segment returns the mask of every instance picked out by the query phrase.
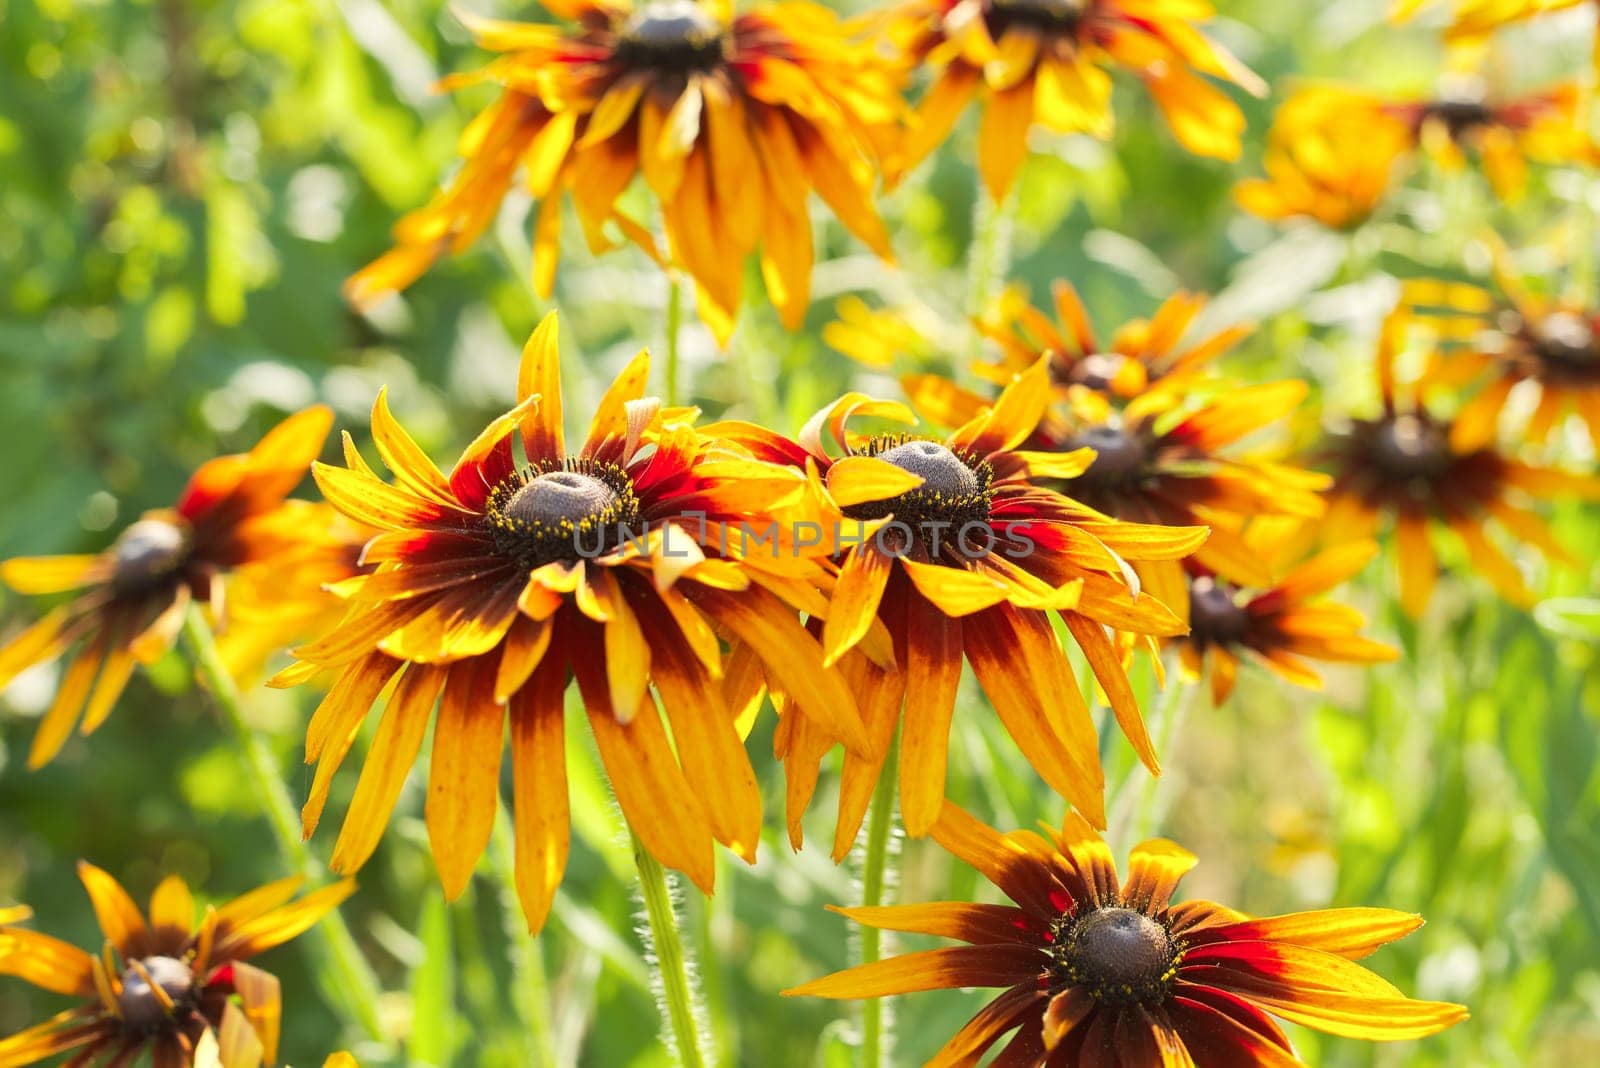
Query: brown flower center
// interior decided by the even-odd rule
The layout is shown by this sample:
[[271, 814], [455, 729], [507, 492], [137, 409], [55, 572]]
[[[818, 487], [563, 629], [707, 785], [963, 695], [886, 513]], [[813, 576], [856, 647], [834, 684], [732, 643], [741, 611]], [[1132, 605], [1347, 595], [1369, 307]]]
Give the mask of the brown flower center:
[[191, 1005], [194, 986], [194, 973], [186, 962], [169, 956], [150, 956], [130, 966], [121, 975], [122, 990], [117, 997], [117, 1007], [125, 1026], [132, 1030], [151, 1031], [172, 1023], [179, 1013]]
[[639, 503], [633, 492], [631, 480], [619, 466], [583, 460], [569, 460], [559, 467], [530, 469], [503, 482], [490, 495], [485, 511], [498, 551], [530, 569], [558, 560], [572, 561], [604, 554], [638, 531], [632, 529], [639, 516]]
[[112, 586], [118, 593], [138, 593], [152, 588], [171, 578], [181, 569], [188, 558], [191, 548], [190, 532], [175, 523], [160, 519], [140, 519], [124, 530], [112, 548]]
[[1130, 362], [1128, 357], [1114, 353], [1097, 353], [1084, 356], [1064, 366], [1058, 364], [1052, 368], [1053, 376], [1059, 385], [1079, 385], [1098, 392], [1108, 392], [1121, 371]]
[[723, 59], [724, 28], [712, 14], [694, 0], [659, 0], [638, 8], [623, 22], [618, 32], [617, 56], [628, 65], [653, 69], [707, 69]]
[[[923, 479], [922, 485], [895, 498], [845, 507], [845, 515], [857, 519], [875, 519], [893, 515], [900, 540], [915, 539], [931, 557], [966, 550], [982, 551], [992, 533], [988, 527], [993, 471], [987, 463], [933, 441], [892, 436], [870, 440], [862, 451]], [[983, 527], [982, 533], [971, 529], [975, 525]]]
[[1096, 456], [1088, 469], [1076, 481], [1089, 486], [1099, 488], [1119, 486], [1134, 481], [1143, 469], [1148, 458], [1146, 443], [1137, 436], [1115, 426], [1104, 424], [1089, 428], [1078, 435], [1069, 444], [1068, 449], [1087, 447], [1095, 450]]
[[1057, 978], [1067, 984], [1081, 987], [1098, 1000], [1122, 1003], [1135, 1002], [1152, 1003], [1162, 999], [1174, 974], [1180, 954], [1165, 924], [1137, 910], [1119, 906], [1107, 906], [1075, 916], [1063, 916], [1057, 925], [1057, 938], [1052, 948]]
[[1249, 628], [1249, 614], [1236, 602], [1233, 592], [1209, 576], [1191, 579], [1189, 590], [1191, 639], [1198, 645], [1226, 645], [1243, 640]]
[[1394, 480], [1434, 480], [1447, 473], [1454, 461], [1446, 427], [1433, 420], [1410, 414], [1403, 414], [1380, 421], [1373, 427], [1368, 446], [1369, 459], [1381, 470]]
[[1545, 317], [1534, 330], [1535, 347], [1541, 360], [1552, 368], [1577, 374], [1600, 375], [1600, 344], [1593, 324], [1582, 316], [1569, 312], [1558, 312]]
[[1071, 28], [1084, 15], [1093, 0], [991, 0], [992, 21], [997, 18], [1003, 26], [1017, 23], [1060, 28]]
[[1468, 134], [1492, 125], [1495, 120], [1494, 110], [1481, 100], [1463, 97], [1459, 98], [1446, 98], [1430, 103], [1423, 108], [1422, 119], [1424, 123], [1435, 122], [1443, 125], [1452, 141], [1461, 142]]

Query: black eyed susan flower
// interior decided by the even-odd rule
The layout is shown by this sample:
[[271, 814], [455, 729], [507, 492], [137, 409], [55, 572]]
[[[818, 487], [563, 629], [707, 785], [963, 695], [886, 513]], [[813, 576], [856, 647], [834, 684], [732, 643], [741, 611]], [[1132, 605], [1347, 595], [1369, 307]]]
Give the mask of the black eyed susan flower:
[[1390, 189], [1399, 161], [1408, 149], [1409, 135], [1404, 125], [1373, 107], [1362, 94], [1337, 87], [1313, 86], [1294, 93], [1276, 110], [1264, 155], [1265, 178], [1241, 180], [1234, 188], [1235, 201], [1245, 210], [1270, 221], [1310, 220], [1335, 231], [1357, 227], [1373, 215]]
[[[1043, 779], [1094, 822], [1104, 822], [1103, 781], [1094, 726], [1048, 615], [1056, 612], [1087, 657], [1127, 737], [1152, 771], [1159, 767], [1117, 647], [1118, 631], [1153, 639], [1183, 631], [1169, 607], [1141, 591], [1128, 560], [1178, 559], [1204, 541], [1205, 529], [1121, 523], [1038, 485], [1032, 479], [1072, 477], [1092, 460], [1088, 450], [1063, 455], [1019, 450], [1043, 417], [1050, 393], [1047, 364], [1041, 359], [964, 425], [943, 439], [897, 434], [863, 437], [847, 430], [852, 416], [913, 421], [906, 409], [851, 393], [812, 419], [797, 444], [759, 427], [720, 424], [707, 430], [730, 437], [760, 458], [810, 469], [839, 522], [867, 524], [854, 543], [844, 549], [821, 637], [830, 662], [851, 663], [873, 745], [867, 754], [846, 753], [834, 853], [842, 857], [853, 842], [897, 725], [901, 728], [900, 809], [908, 834], [927, 834], [943, 801], [949, 729], [963, 660], [970, 664], [1006, 730]], [[827, 728], [803, 708], [783, 718], [777, 743], [790, 781], [789, 833], [796, 845], [820, 760], [833, 743]], [[897, 673], [878, 669], [872, 657], [848, 658], [881, 624], [891, 638]]]
[[173, 646], [191, 599], [210, 606], [220, 617], [224, 606], [224, 575], [253, 563], [272, 560], [318, 537], [315, 505], [287, 499], [321, 449], [332, 421], [332, 411], [317, 406], [290, 417], [267, 434], [249, 453], [210, 460], [194, 473], [174, 508], [151, 511], [125, 529], [110, 548], [101, 554], [17, 558], [0, 563], [0, 579], [19, 593], [34, 595], [78, 594], [0, 648], [0, 688], [28, 667], [71, 653], [71, 659], [33, 741], [28, 764], [36, 769], [52, 760], [80, 721], [86, 736], [104, 723], [138, 663], [153, 663]]
[[[304, 817], [308, 835], [320, 820], [332, 779], [379, 694], [390, 693], [333, 855], [334, 869], [353, 873], [374, 851], [438, 704], [426, 814], [433, 854], [448, 897], [460, 895], [492, 832], [507, 719], [511, 738], [517, 883], [530, 926], [540, 928], [565, 867], [569, 830], [563, 731], [564, 692], [575, 677], [598, 748], [624, 814], [645, 848], [709, 892], [713, 878], [713, 839], [753, 861], [762, 818], [756, 780], [722, 688], [725, 636], [834, 737], [863, 755], [870, 748], [852, 696], [798, 620], [795, 607], [823, 616], [821, 552], [774, 528], [774, 516], [807, 493], [802, 473], [750, 460], [661, 411], [658, 400], [642, 396], [650, 362], [644, 352], [626, 366], [601, 400], [585, 441], [573, 450], [565, 442], [554, 315], [538, 328], [525, 350], [515, 407], [484, 430], [447, 475], [439, 471], [392, 417], [381, 393], [373, 412], [373, 439], [395, 482], [381, 480], [346, 440], [347, 467], [317, 465], [313, 472], [328, 501], [354, 521], [383, 531], [367, 544], [363, 559], [377, 571], [338, 584], [349, 606], [342, 622], [324, 637], [294, 651], [302, 662], [279, 677], [284, 684], [333, 668], [339, 677], [307, 729], [307, 759], [318, 765]], [[513, 446], [519, 436], [527, 462], [519, 466]]]
[[[1203, 399], [1201, 389], [1176, 388], [1192, 378], [1183, 375], [1118, 405], [1115, 394], [1095, 388], [1100, 383], [1067, 385], [1027, 439], [1029, 449], [1065, 456], [1092, 449], [1093, 461], [1076, 474], [1043, 479], [1053, 489], [1085, 506], [1125, 522], [1183, 527], [1211, 526], [1211, 535], [1195, 552], [1195, 562], [1236, 582], [1266, 586], [1272, 577], [1258, 554], [1245, 545], [1237, 532], [1245, 518], [1264, 515], [1316, 518], [1326, 508], [1319, 492], [1329, 484], [1328, 477], [1280, 462], [1274, 449], [1241, 449], [1239, 442], [1272, 427], [1300, 407], [1308, 387], [1296, 380], [1230, 389]], [[935, 422], [954, 425], [970, 419], [986, 405], [982, 397], [935, 376], [925, 376], [908, 384], [923, 410], [935, 413]], [[1184, 619], [1187, 611], [1187, 584], [1178, 559], [1134, 560], [1133, 566], [1145, 588]]]
[[1513, 390], [1525, 383], [1537, 391], [1538, 402], [1521, 435], [1532, 442], [1546, 442], [1567, 415], [1577, 415], [1586, 427], [1591, 441], [1600, 446], [1600, 309], [1575, 299], [1536, 293], [1522, 284], [1502, 255], [1497, 266], [1495, 291], [1464, 283], [1418, 280], [1405, 283], [1402, 296], [1413, 316], [1437, 333], [1438, 347], [1427, 374], [1430, 382], [1457, 387], [1479, 384], [1479, 392], [1457, 412], [1455, 436], [1459, 442], [1488, 445], [1495, 440], [1500, 417]]
[[1330, 438], [1321, 450], [1334, 479], [1322, 532], [1329, 545], [1371, 538], [1385, 524], [1393, 525], [1400, 571], [1400, 602], [1407, 614], [1418, 617], [1427, 606], [1440, 569], [1432, 538], [1435, 530], [1450, 530], [1465, 549], [1471, 566], [1514, 604], [1528, 605], [1535, 599], [1512, 558], [1490, 538], [1490, 527], [1499, 527], [1510, 542], [1535, 548], [1554, 561], [1569, 562], [1570, 558], [1532, 507], [1539, 499], [1600, 499], [1600, 479], [1522, 462], [1482, 442], [1481, 427], [1437, 415], [1425, 405], [1421, 383], [1397, 384], [1394, 363], [1407, 325], [1404, 316], [1392, 316], [1385, 324], [1376, 361], [1383, 411], [1373, 418], [1355, 420]]
[[[82, 1002], [36, 1026], [0, 1040], [0, 1068], [20, 1068], [71, 1052], [71, 1065], [127, 1065], [148, 1052], [157, 1068], [196, 1064], [196, 1052], [208, 1032], [224, 1049], [255, 1048], [268, 1064], [275, 1060], [283, 1005], [277, 978], [247, 961], [304, 933], [355, 890], [351, 881], [331, 885], [294, 900], [303, 880], [296, 878], [268, 884], [219, 907], [208, 907], [197, 926], [191, 890], [176, 876], [168, 877], [154, 890], [147, 917], [111, 875], [85, 862], [77, 867], [106, 940], [98, 956], [20, 925], [27, 910], [0, 910], [0, 975], [16, 976], [40, 988]], [[223, 1059], [224, 1068], [240, 1068], [232, 1057]]]
[[1051, 381], [1063, 395], [1076, 386], [1126, 401], [1161, 384], [1179, 383], [1210, 369], [1211, 364], [1254, 330], [1250, 324], [1233, 325], [1193, 341], [1185, 336], [1208, 304], [1207, 297], [1180, 291], [1168, 298], [1149, 319], [1133, 319], [1119, 327], [1105, 342], [1101, 340], [1076, 289], [1064, 279], [1052, 285], [1055, 319], [1030, 303], [1023, 287], [1010, 287], [978, 323], [979, 332], [999, 346], [1001, 358], [997, 363], [976, 365], [976, 372], [1000, 384], [1044, 356], [1048, 357]]
[[[1317, 690], [1322, 682], [1308, 660], [1366, 664], [1395, 660], [1398, 650], [1360, 635], [1367, 622], [1358, 610], [1320, 596], [1358, 574], [1379, 551], [1376, 542], [1363, 541], [1332, 547], [1284, 571], [1268, 588], [1244, 589], [1191, 563], [1187, 568], [1190, 633], [1175, 639], [1186, 675], [1197, 680], [1208, 675], [1213, 702], [1220, 705], [1232, 692], [1240, 660], [1249, 660], [1297, 685]], [[1252, 521], [1241, 534], [1244, 543], [1274, 566], [1301, 540], [1293, 527], [1301, 521], [1267, 519]]]
[[1108, 846], [1073, 812], [1050, 840], [1030, 830], [1000, 834], [948, 802], [932, 831], [936, 841], [1003, 891], [1013, 905], [946, 903], [836, 910], [867, 926], [957, 939], [966, 944], [903, 955], [839, 972], [786, 992], [790, 996], [867, 998], [959, 987], [1006, 987], [928, 1062], [929, 1067], [975, 1064], [1003, 1039], [1006, 1044], [992, 1064], [1012, 1068], [1091, 1065], [1192, 1065], [1196, 1068], [1278, 1068], [1303, 1064], [1272, 1016], [1338, 1036], [1381, 1041], [1415, 1039], [1434, 1034], [1467, 1018], [1463, 1006], [1414, 1000], [1357, 962], [1422, 925], [1420, 916], [1376, 908], [1348, 908], [1255, 918], [1206, 900], [1172, 904], [1172, 895], [1197, 858], [1171, 841], [1154, 839], [1133, 848], [1127, 881], [1121, 884]]
[[561, 0], [544, 6], [575, 26], [471, 20], [481, 46], [500, 55], [482, 71], [450, 80], [453, 86], [489, 81], [502, 95], [470, 126], [462, 140], [463, 169], [430, 204], [403, 219], [395, 229], [396, 248], [351, 278], [346, 293], [360, 305], [407, 285], [439, 258], [466, 248], [487, 228], [520, 168], [539, 207], [534, 227], [534, 281], [539, 294], [549, 296], [557, 267], [562, 194], [569, 190], [592, 251], [609, 248], [608, 224], [658, 257], [647, 223], [624, 214], [617, 201], [638, 175], [660, 204], [670, 260], [694, 277], [702, 319], [724, 343], [732, 332], [747, 258], [758, 254], [769, 297], [790, 329], [798, 327], [808, 305], [813, 247], [807, 200], [815, 191], [848, 229], [886, 259], [890, 254], [886, 232], [872, 202], [877, 149], [902, 109], [889, 70], [872, 45], [854, 40], [830, 11], [803, 0], [759, 4], [738, 15], [726, 0]]
[[1237, 159], [1245, 119], [1231, 99], [1201, 75], [1224, 80], [1261, 95], [1266, 86], [1226, 50], [1201, 34], [1194, 24], [1212, 16], [1211, 4], [1187, 0], [908, 0], [885, 14], [886, 35], [908, 67], [927, 63], [936, 79], [923, 96], [894, 171], [899, 174], [919, 163], [943, 142], [970, 101], [981, 96], [984, 110], [979, 136], [978, 165], [987, 190], [997, 201], [1005, 197], [1027, 155], [1028, 132], [1035, 124], [1060, 133], [1085, 133], [1107, 139], [1113, 131], [1111, 70], [1122, 69], [1138, 77], [1158, 103], [1180, 144], [1199, 155]]

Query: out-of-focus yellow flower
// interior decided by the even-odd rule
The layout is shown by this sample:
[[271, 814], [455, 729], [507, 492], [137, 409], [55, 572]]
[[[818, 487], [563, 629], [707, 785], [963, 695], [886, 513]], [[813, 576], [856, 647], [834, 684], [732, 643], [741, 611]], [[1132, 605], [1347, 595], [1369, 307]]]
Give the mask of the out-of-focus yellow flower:
[[972, 99], [982, 96], [985, 111], [979, 134], [979, 169], [991, 197], [1004, 198], [1027, 155], [1028, 132], [1035, 124], [1059, 133], [1086, 133], [1104, 139], [1112, 134], [1111, 70], [1121, 68], [1137, 74], [1157, 101], [1179, 141], [1193, 153], [1224, 159], [1237, 159], [1245, 120], [1237, 106], [1200, 74], [1232, 82], [1255, 94], [1265, 93], [1264, 83], [1226, 50], [1200, 33], [1194, 24], [1211, 18], [1214, 10], [1208, 0], [909, 0], [884, 15], [885, 34], [908, 67], [926, 63], [936, 78], [922, 98], [891, 177], [898, 177], [938, 148]]
[[570, 192], [590, 248], [597, 253], [612, 247], [608, 223], [661, 260], [646, 220], [632, 219], [617, 203], [637, 175], [659, 202], [671, 261], [694, 276], [700, 316], [721, 342], [728, 340], [741, 299], [745, 260], [758, 253], [769, 297], [790, 329], [798, 328], [807, 307], [814, 250], [807, 199], [815, 191], [851, 231], [883, 257], [890, 258], [888, 236], [872, 202], [875, 162], [902, 110], [892, 74], [873, 44], [855, 40], [831, 12], [805, 0], [760, 4], [735, 15], [732, 0], [550, 0], [542, 6], [576, 26], [469, 20], [480, 46], [500, 55], [481, 71], [447, 80], [451, 88], [485, 82], [501, 87], [501, 96], [465, 131], [460, 148], [465, 165], [431, 203], [398, 222], [394, 249], [350, 278], [345, 293], [360, 306], [407, 286], [441, 257], [468, 248], [491, 222], [519, 169], [539, 206], [534, 226], [534, 285], [548, 297], [557, 271], [562, 193]]
[[1407, 150], [1410, 136], [1405, 124], [1376, 105], [1369, 95], [1340, 87], [1316, 86], [1296, 92], [1276, 111], [1263, 162], [1268, 177], [1242, 181], [1234, 188], [1235, 199], [1245, 210], [1272, 221], [1308, 218], [1334, 230], [1358, 226], [1373, 214], [1389, 190], [1397, 162]]

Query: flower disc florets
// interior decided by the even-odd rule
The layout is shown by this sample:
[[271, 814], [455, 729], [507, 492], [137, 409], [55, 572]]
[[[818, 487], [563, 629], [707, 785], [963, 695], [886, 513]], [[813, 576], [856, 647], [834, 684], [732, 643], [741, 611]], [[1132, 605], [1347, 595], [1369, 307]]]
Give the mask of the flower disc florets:
[[1455, 458], [1450, 446], [1447, 428], [1435, 420], [1412, 414], [1400, 414], [1372, 424], [1368, 441], [1368, 454], [1371, 461], [1392, 478], [1399, 480], [1411, 479], [1429, 481], [1437, 479], [1448, 471]]
[[1081, 987], [1098, 1001], [1155, 1004], [1165, 998], [1168, 985], [1175, 975], [1181, 954], [1165, 923], [1132, 908], [1111, 906], [1059, 917], [1054, 927], [1051, 948], [1054, 978], [1064, 985]]
[[1238, 604], [1231, 590], [1210, 577], [1199, 577], [1190, 582], [1190, 618], [1191, 638], [1198, 644], [1227, 645], [1242, 640], [1249, 630], [1249, 615]]
[[663, 0], [639, 7], [620, 26], [616, 56], [627, 65], [652, 69], [709, 69], [724, 59], [724, 29], [714, 16], [693, 0]]
[[118, 538], [112, 549], [113, 564], [112, 585], [119, 594], [135, 593], [154, 588], [177, 573], [188, 559], [191, 548], [191, 539], [188, 531], [177, 524], [163, 519], [142, 519], [127, 527]]
[[896, 521], [906, 525], [930, 552], [942, 545], [955, 545], [962, 537], [963, 528], [971, 524], [988, 524], [991, 509], [993, 474], [992, 466], [969, 453], [957, 453], [939, 442], [900, 435], [887, 435], [871, 439], [862, 452], [924, 479], [922, 486], [890, 499], [863, 503], [846, 508], [845, 513], [854, 519], [876, 519], [892, 515]]
[[629, 478], [619, 465], [569, 458], [560, 464], [532, 466], [498, 485], [487, 500], [486, 515], [498, 552], [531, 569], [556, 561], [574, 561], [603, 554], [626, 540], [639, 516], [639, 503]]
[[1144, 469], [1149, 458], [1149, 450], [1138, 436], [1112, 424], [1102, 424], [1088, 428], [1074, 438], [1070, 444], [1073, 449], [1087, 447], [1095, 450], [1096, 456], [1090, 466], [1079, 478], [1080, 483], [1095, 487], [1108, 488], [1126, 485], [1134, 481]]
[[1062, 33], [1071, 33], [1088, 8], [1090, 0], [992, 0], [988, 21], [991, 34], [997, 37], [1003, 34], [1005, 28], [1015, 25], [1027, 25]]
[[122, 990], [117, 997], [117, 1009], [125, 1026], [132, 1031], [152, 1031], [167, 1025], [191, 1005], [194, 989], [194, 974], [189, 964], [174, 957], [157, 955], [148, 957], [128, 967], [121, 975]]

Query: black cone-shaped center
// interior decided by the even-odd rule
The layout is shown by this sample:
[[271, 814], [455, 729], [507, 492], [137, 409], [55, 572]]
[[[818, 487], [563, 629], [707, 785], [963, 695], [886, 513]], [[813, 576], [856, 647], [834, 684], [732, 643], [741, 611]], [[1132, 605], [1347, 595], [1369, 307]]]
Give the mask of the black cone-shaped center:
[[716, 18], [695, 0], [660, 0], [642, 6], [626, 19], [619, 31], [618, 54], [625, 60], [657, 67], [705, 67], [721, 57], [724, 30]]
[[121, 975], [122, 989], [117, 998], [118, 1009], [125, 1024], [131, 1028], [145, 1030], [153, 1029], [173, 1019], [163, 1001], [153, 989], [158, 986], [175, 1008], [188, 1006], [193, 992], [194, 978], [192, 969], [183, 961], [169, 956], [151, 956], [139, 962], [142, 969], [130, 966]]
[[1057, 374], [1057, 381], [1063, 384], [1082, 386], [1098, 392], [1106, 392], [1110, 390], [1117, 377], [1129, 361], [1128, 357], [1114, 353], [1097, 353], [1085, 356], [1069, 364]]
[[162, 519], [141, 519], [124, 530], [113, 546], [113, 584], [119, 592], [136, 592], [156, 585], [179, 570], [187, 558], [190, 548], [190, 539], [187, 531], [175, 524]]
[[1138, 438], [1118, 427], [1110, 425], [1100, 425], [1087, 429], [1071, 442], [1071, 448], [1089, 447], [1095, 450], [1096, 456], [1089, 468], [1080, 478], [1091, 485], [1108, 486], [1129, 482], [1136, 477], [1144, 466], [1147, 456], [1146, 448]]
[[619, 494], [604, 481], [594, 476], [571, 471], [554, 471], [536, 476], [515, 492], [504, 505], [504, 514], [511, 519], [531, 525], [554, 528], [568, 524], [577, 525], [603, 513], [618, 502]]
[[1173, 962], [1173, 945], [1166, 928], [1154, 919], [1136, 910], [1120, 907], [1100, 908], [1083, 916], [1073, 925], [1067, 948], [1068, 959], [1091, 989], [1099, 988], [1111, 992], [1137, 992], [1160, 982]]
[[1249, 617], [1245, 610], [1238, 605], [1231, 590], [1209, 577], [1201, 577], [1190, 580], [1190, 619], [1191, 637], [1198, 644], [1213, 644], [1226, 645], [1243, 639], [1248, 631]]
[[1548, 316], [1539, 324], [1537, 335], [1540, 355], [1548, 362], [1570, 368], [1595, 369], [1600, 363], [1600, 350], [1593, 325], [1582, 316], [1568, 312], [1558, 312]]
[[1491, 108], [1480, 100], [1469, 98], [1446, 98], [1430, 104], [1424, 109], [1424, 119], [1443, 123], [1452, 141], [1459, 141], [1472, 132], [1490, 125], [1494, 122], [1494, 114]]
[[1454, 461], [1446, 428], [1437, 422], [1406, 413], [1386, 420], [1375, 428], [1371, 441], [1371, 460], [1390, 476], [1402, 479], [1435, 479], [1447, 472]]
[[978, 493], [981, 485], [973, 470], [948, 448], [933, 441], [909, 441], [878, 453], [878, 458], [923, 479], [922, 492], [953, 498]]

